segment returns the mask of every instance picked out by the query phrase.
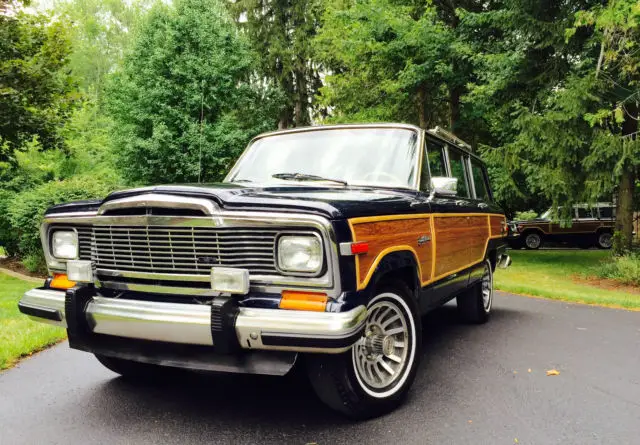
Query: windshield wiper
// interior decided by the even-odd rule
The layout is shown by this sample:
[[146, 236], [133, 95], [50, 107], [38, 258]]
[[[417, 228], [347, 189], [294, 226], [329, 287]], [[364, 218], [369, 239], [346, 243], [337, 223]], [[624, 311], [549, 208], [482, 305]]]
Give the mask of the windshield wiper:
[[326, 178], [321, 176], [309, 174], [301, 173], [276, 173], [271, 176], [278, 179], [290, 180], [309, 181], [327, 181], [341, 184], [347, 187], [348, 183], [342, 180], [336, 179]]

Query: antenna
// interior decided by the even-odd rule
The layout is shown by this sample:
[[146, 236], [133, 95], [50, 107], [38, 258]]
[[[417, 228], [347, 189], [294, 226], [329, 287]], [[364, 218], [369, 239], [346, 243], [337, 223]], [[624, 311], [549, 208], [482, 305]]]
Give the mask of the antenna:
[[203, 134], [204, 114], [203, 110], [204, 96], [204, 81], [201, 81], [201, 103], [200, 124], [199, 147], [199, 151], [198, 174], [198, 183], [201, 183], [202, 161], [202, 142]]

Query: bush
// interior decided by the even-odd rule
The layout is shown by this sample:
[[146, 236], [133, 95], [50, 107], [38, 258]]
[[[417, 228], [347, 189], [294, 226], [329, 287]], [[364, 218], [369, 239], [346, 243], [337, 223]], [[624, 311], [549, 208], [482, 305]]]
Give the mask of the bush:
[[623, 256], [613, 256], [608, 262], [603, 262], [597, 272], [601, 277], [615, 280], [625, 285], [640, 286], [640, 253], [631, 253]]
[[535, 211], [531, 210], [526, 211], [516, 212], [514, 219], [516, 220], [525, 221], [535, 219], [538, 215]]
[[110, 178], [98, 178], [88, 175], [73, 177], [60, 181], [53, 181], [42, 184], [32, 189], [17, 193], [8, 204], [8, 219], [10, 223], [10, 234], [12, 241], [16, 246], [16, 254], [25, 259], [28, 264], [24, 264], [31, 270], [41, 270], [45, 267], [39, 233], [39, 229], [46, 209], [56, 204], [84, 199], [101, 198], [105, 196], [117, 186]]

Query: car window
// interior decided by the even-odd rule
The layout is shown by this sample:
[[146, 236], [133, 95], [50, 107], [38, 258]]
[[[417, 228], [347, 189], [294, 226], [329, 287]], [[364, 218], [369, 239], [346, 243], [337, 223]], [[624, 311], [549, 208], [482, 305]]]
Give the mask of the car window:
[[[430, 189], [430, 177], [447, 176], [445, 165], [445, 161], [443, 148], [441, 145], [428, 141], [426, 147], [427, 151], [423, 159], [422, 171], [421, 172], [420, 190], [427, 191]], [[431, 174], [429, 177], [429, 170]]]
[[592, 211], [592, 210], [588, 208], [579, 207], [577, 208], [578, 218], [580, 219], [589, 218], [593, 218]]
[[599, 208], [600, 218], [606, 218], [610, 219], [613, 218], [614, 214], [613, 208], [611, 207], [601, 207]]
[[465, 158], [463, 153], [453, 148], [448, 149], [450, 164], [451, 176], [458, 179], [457, 186], [457, 195], [464, 197], [469, 197], [469, 191], [466, 180], [466, 171]]
[[489, 202], [490, 199], [486, 177], [482, 165], [476, 160], [472, 159], [471, 162], [472, 175], [476, 193], [476, 198], [484, 200]]

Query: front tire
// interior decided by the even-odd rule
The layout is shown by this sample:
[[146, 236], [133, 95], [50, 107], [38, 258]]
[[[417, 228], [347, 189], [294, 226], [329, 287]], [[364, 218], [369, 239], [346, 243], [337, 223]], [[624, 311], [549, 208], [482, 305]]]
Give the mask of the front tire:
[[326, 404], [333, 409], [355, 419], [365, 419], [375, 417], [390, 412], [403, 402], [413, 382], [419, 365], [421, 346], [421, 321], [416, 303], [407, 287], [401, 283], [392, 283], [380, 287], [368, 305], [369, 310], [363, 335], [350, 351], [336, 355], [313, 355], [309, 356], [308, 371], [312, 385], [319, 398]]
[[489, 318], [492, 306], [494, 292], [493, 275], [493, 269], [490, 261], [486, 258], [483, 265], [483, 275], [481, 281], [475, 284], [457, 297], [457, 303], [458, 311], [462, 320], [468, 323], [479, 324], [486, 323]]

